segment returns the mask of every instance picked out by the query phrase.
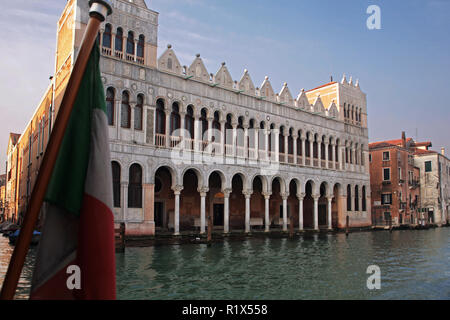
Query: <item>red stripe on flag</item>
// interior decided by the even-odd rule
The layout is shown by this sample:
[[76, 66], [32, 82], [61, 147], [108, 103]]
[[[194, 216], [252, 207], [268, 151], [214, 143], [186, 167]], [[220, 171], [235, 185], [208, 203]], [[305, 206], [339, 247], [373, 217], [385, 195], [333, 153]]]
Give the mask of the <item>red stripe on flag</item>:
[[30, 297], [31, 300], [74, 300], [73, 291], [67, 288], [67, 280], [69, 276], [66, 272], [68, 266], [71, 265], [77, 264], [75, 260], [60, 270], [51, 278], [41, 286], [36, 289], [35, 291], [31, 292]]
[[77, 256], [77, 261], [81, 271], [81, 290], [76, 290], [75, 295], [77, 299], [102, 300], [111, 300], [116, 299], [116, 281], [114, 223], [113, 213], [107, 206], [97, 199], [85, 193], [80, 218], [78, 241]]

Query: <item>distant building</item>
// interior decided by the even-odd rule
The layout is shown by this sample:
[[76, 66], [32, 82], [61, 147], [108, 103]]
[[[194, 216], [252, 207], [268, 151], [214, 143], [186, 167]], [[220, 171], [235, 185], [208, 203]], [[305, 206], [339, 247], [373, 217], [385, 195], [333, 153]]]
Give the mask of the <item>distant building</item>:
[[374, 225], [387, 225], [391, 220], [393, 225], [433, 223], [439, 225], [445, 224], [448, 220], [448, 216], [450, 200], [450, 162], [443, 154], [428, 149], [432, 146], [431, 142], [417, 142], [410, 138], [406, 138], [404, 132], [401, 139], [377, 142], [369, 144], [370, 155], [369, 159], [371, 180], [372, 218]]
[[5, 206], [5, 192], [6, 178], [6, 174], [2, 175], [0, 175], [0, 222], [4, 221], [5, 217], [4, 218]]

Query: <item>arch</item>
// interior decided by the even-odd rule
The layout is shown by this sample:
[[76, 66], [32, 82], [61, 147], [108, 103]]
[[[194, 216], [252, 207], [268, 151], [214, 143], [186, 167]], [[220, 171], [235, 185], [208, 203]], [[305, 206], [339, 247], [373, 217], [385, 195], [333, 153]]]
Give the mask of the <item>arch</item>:
[[160, 164], [154, 171], [155, 186], [154, 201], [154, 217], [156, 233], [159, 229], [170, 230], [174, 229], [175, 225], [174, 220], [175, 220], [175, 216], [174, 212], [175, 208], [174, 194], [172, 189], [176, 184], [176, 182], [173, 168], [169, 165], [165, 164]]
[[200, 203], [201, 199], [198, 191], [202, 184], [202, 176], [200, 171], [196, 168], [191, 167], [184, 170], [181, 175], [180, 180], [183, 186], [183, 190], [181, 191], [180, 204], [180, 231], [191, 229], [194, 230], [196, 223], [195, 221], [200, 221]]
[[112, 161], [111, 163], [112, 171], [113, 191], [113, 204], [114, 208], [120, 208], [121, 206], [121, 168], [120, 164], [116, 161]]
[[106, 92], [106, 109], [107, 113], [108, 125], [113, 126], [114, 126], [115, 106], [114, 108], [115, 100], [115, 89], [112, 87], [108, 87], [107, 91]]
[[141, 165], [135, 163], [130, 166], [129, 171], [128, 197], [128, 208], [142, 208], [142, 191], [143, 173]]
[[122, 95], [121, 110], [121, 127], [124, 128], [130, 128], [131, 124], [131, 112], [130, 103], [129, 96], [130, 98], [128, 91], [123, 91]]
[[180, 129], [181, 120], [180, 113], [180, 107], [179, 103], [175, 101], [175, 102], [172, 103], [172, 107], [170, 117], [170, 130], [169, 134], [172, 135], [173, 135], [176, 130]]
[[137, 54], [136, 52], [137, 57], [144, 58], [145, 42], [145, 36], [141, 34], [142, 35], [139, 35], [137, 47]]
[[[280, 185], [280, 193], [285, 193], [286, 191], [286, 182], [284, 178], [278, 175], [276, 175], [272, 177], [270, 181], [270, 187], [272, 188], [273, 184], [277, 180]], [[274, 191], [271, 189], [272, 193]]]
[[130, 55], [135, 55], [134, 35], [134, 34], [133, 30], [128, 32], [127, 40], [126, 53]]
[[141, 131], [143, 128], [143, 113], [144, 99], [144, 95], [142, 94], [138, 94], [137, 99], [137, 103], [134, 109], [134, 129], [137, 130]]
[[252, 186], [254, 185], [255, 179], [259, 178], [261, 181], [262, 182], [263, 192], [268, 192], [269, 190], [268, 184], [268, 180], [266, 176], [258, 174], [256, 174], [252, 176], [249, 181]]
[[347, 210], [348, 212], [352, 211], [352, 198], [351, 193], [352, 195], [352, 189], [350, 183], [347, 187]]
[[[195, 135], [195, 128], [194, 124], [195, 124], [194, 112], [194, 108], [192, 105], [188, 105], [186, 109], [185, 120], [185, 127], [184, 129], [189, 133], [189, 137], [184, 137], [190, 139], [194, 139]], [[193, 145], [190, 144], [190, 149], [193, 149]]]
[[183, 178], [187, 171], [191, 171], [194, 172], [197, 178], [198, 182], [198, 188], [204, 187], [203, 186], [205, 182], [204, 179], [205, 179], [204, 175], [203, 175], [201, 170], [195, 167], [186, 167], [181, 173], [180, 177], [180, 181], [182, 181]]
[[160, 98], [161, 99], [157, 99], [156, 104], [156, 129], [155, 127], [156, 134], [165, 134], [166, 128], [165, 129], [166, 125], [165, 116], [166, 118], [165, 111], [165, 102], [164, 100]]
[[207, 187], [210, 188], [210, 186], [209, 184], [211, 176], [215, 173], [219, 175], [221, 182], [221, 188], [222, 190], [226, 188], [227, 184], [227, 180], [225, 175], [222, 171], [217, 169], [214, 169], [207, 174], [207, 178], [206, 183], [207, 181]]
[[112, 27], [109, 23], [105, 25], [105, 30], [103, 34], [102, 46], [106, 48], [111, 48], [112, 42]]
[[169, 171], [171, 177], [171, 181], [172, 181], [171, 187], [176, 186], [178, 182], [177, 172], [176, 169], [173, 168], [171, 164], [167, 163], [159, 163], [154, 169], [152, 176], [156, 176], [156, 175], [158, 171], [159, 170], [164, 168]]
[[366, 192], [366, 186], [363, 186], [362, 189], [362, 208], [361, 208], [363, 212], [366, 212], [367, 210], [367, 202], [366, 195], [367, 197]]
[[[122, 53], [123, 51], [123, 30], [120, 26], [119, 28], [117, 28], [115, 39], [115, 51], [118, 53]], [[116, 55], [117, 57], [117, 54]]]

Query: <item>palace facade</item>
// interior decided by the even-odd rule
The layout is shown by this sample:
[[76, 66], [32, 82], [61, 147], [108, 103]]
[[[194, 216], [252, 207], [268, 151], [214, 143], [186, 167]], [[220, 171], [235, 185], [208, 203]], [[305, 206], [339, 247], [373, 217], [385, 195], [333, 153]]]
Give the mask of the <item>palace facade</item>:
[[[214, 229], [225, 233], [258, 230], [306, 230], [333, 229], [349, 227], [361, 228], [371, 226], [371, 209], [366, 95], [362, 92], [358, 82], [344, 76], [340, 82], [333, 81], [308, 91], [302, 90], [295, 98], [286, 82], [277, 94], [267, 76], [259, 87], [255, 86], [248, 70], [244, 71], [239, 81], [233, 80], [224, 62], [215, 74], [208, 72], [199, 53], [189, 66], [182, 65], [170, 44], [158, 58], [157, 43], [159, 13], [149, 10], [143, 0], [112, 0], [114, 11], [102, 25], [99, 37], [102, 52], [101, 65], [108, 115], [113, 176], [115, 222], [126, 222], [127, 235], [153, 235], [163, 233], [205, 232], [211, 221]], [[26, 130], [15, 147], [24, 160], [18, 161], [22, 182], [30, 178], [25, 168], [33, 167], [34, 157], [26, 157], [27, 152], [33, 151], [33, 137], [42, 134], [44, 149], [48, 137], [44, 134], [54, 120], [88, 20], [88, 1], [69, 0], [58, 24], [56, 67], [51, 89], [51, 99], [30, 123], [43, 124]], [[16, 199], [18, 213], [25, 211], [29, 188], [21, 189]]]

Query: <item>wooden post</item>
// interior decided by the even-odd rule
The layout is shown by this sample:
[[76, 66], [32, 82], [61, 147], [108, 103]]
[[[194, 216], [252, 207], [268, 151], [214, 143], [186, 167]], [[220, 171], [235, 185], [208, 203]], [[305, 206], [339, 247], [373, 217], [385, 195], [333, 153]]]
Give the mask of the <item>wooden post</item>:
[[0, 298], [3, 300], [12, 300], [14, 296], [20, 276], [30, 244], [32, 236], [43, 202], [47, 189], [59, 151], [82, 80], [93, 47], [97, 37], [100, 25], [112, 11], [110, 4], [104, 0], [91, 0], [89, 3], [91, 7], [89, 20], [80, 48], [79, 53], [65, 91], [55, 123], [42, 162], [31, 196], [29, 204], [27, 208], [22, 227], [13, 253], [10, 262], [3, 285]]
[[289, 237], [292, 238], [294, 237], [294, 222], [293, 215], [291, 212], [290, 217], [289, 233]]
[[346, 219], [346, 236], [350, 235], [349, 234], [349, 217], [347, 214]]

